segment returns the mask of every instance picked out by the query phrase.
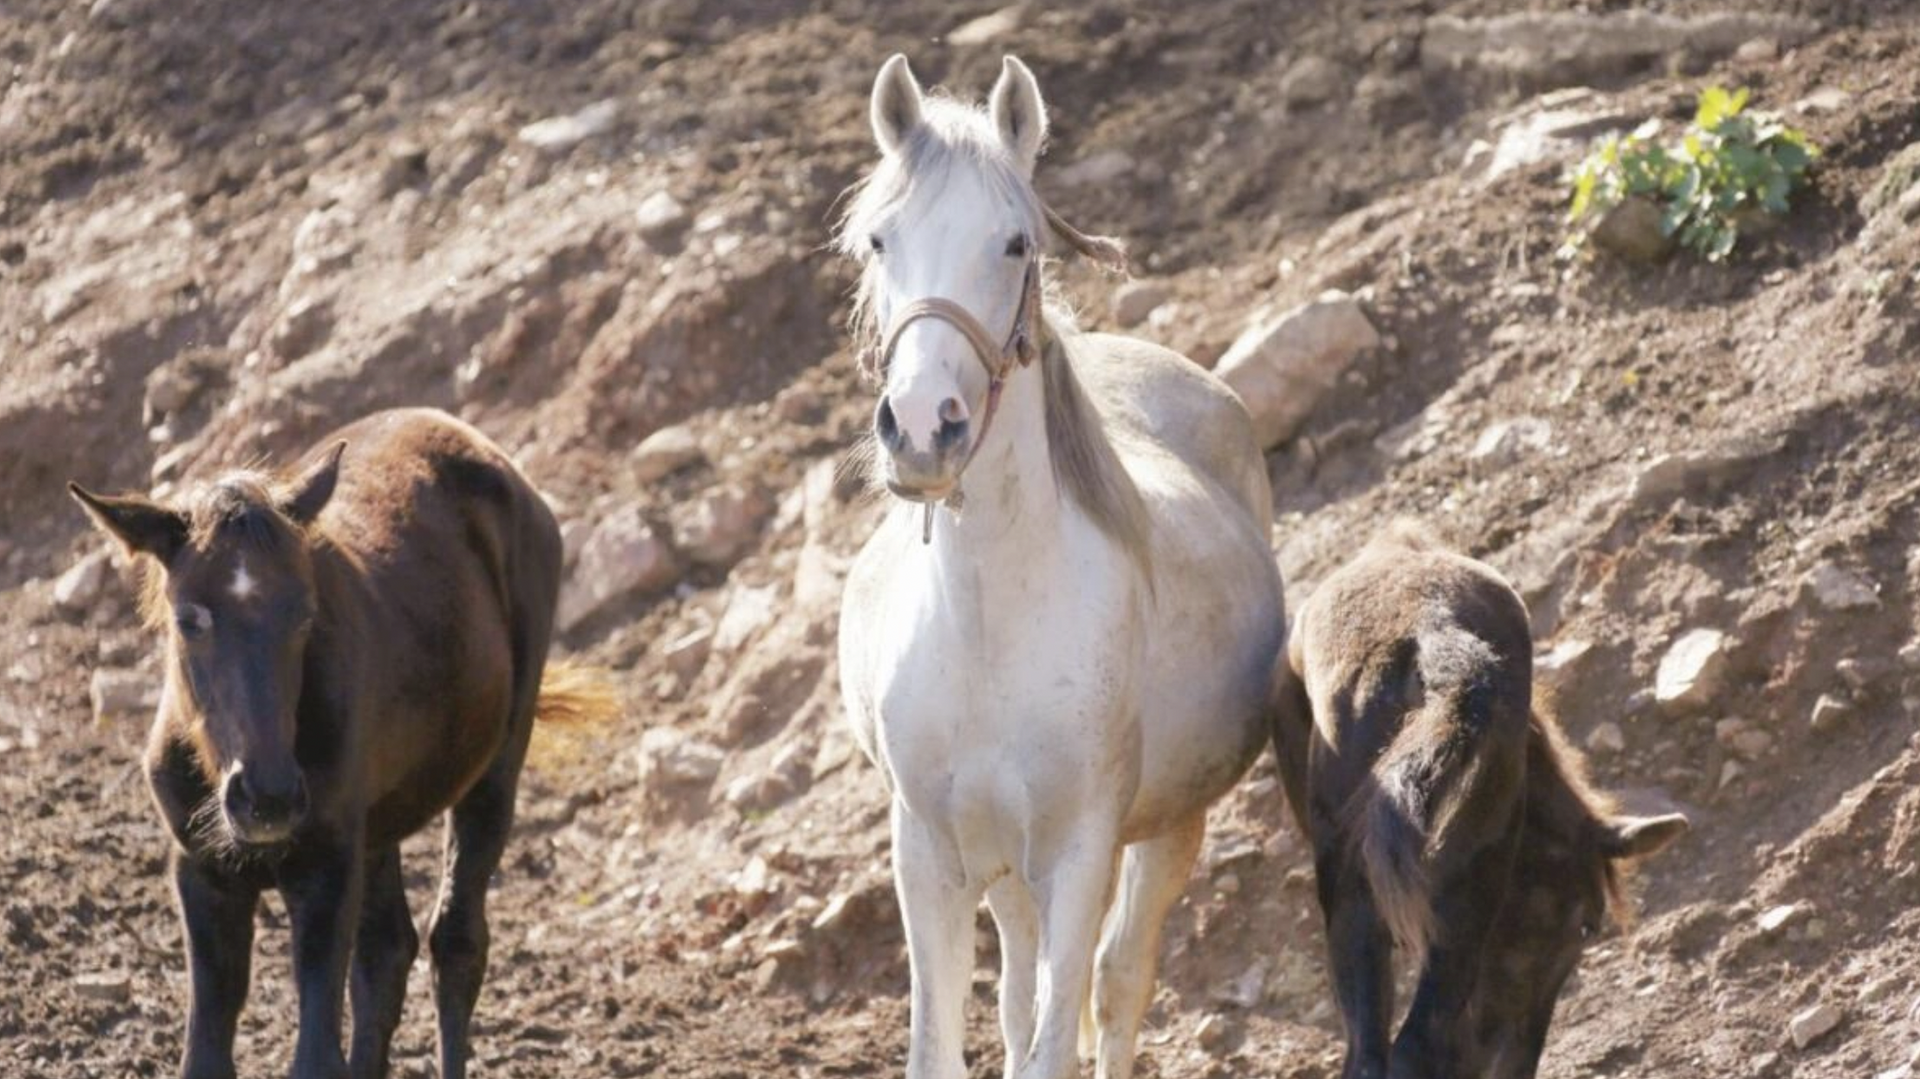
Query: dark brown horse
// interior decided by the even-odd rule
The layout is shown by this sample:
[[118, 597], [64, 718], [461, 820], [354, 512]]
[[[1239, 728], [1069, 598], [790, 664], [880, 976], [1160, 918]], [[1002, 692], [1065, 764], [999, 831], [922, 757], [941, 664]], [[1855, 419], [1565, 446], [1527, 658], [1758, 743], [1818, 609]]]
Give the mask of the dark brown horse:
[[[1581, 759], [1533, 703], [1529, 619], [1518, 595], [1491, 567], [1442, 549], [1409, 525], [1395, 525], [1318, 588], [1300, 612], [1276, 678], [1275, 738], [1289, 802], [1314, 846], [1319, 897], [1326, 923], [1335, 992], [1347, 1031], [1345, 1078], [1517, 1079], [1534, 1076], [1559, 991], [1589, 939], [1626, 910], [1620, 861], [1654, 853], [1688, 828], [1683, 816], [1630, 817], [1585, 782]], [[1390, 1043], [1393, 989], [1390, 953], [1395, 942], [1420, 958], [1419, 977], [1407, 1017]]]
[[382, 412], [344, 428], [285, 476], [233, 472], [177, 506], [69, 488], [97, 523], [134, 553], [151, 557], [144, 609], [165, 641], [165, 684], [145, 764], [158, 807], [177, 844], [171, 859], [191, 969], [191, 1001], [181, 1074], [192, 1079], [234, 1076], [233, 1036], [248, 986], [255, 909], [264, 888], [279, 888], [289, 913], [299, 1008], [295, 1079], [348, 1075], [341, 1045], [343, 989], [352, 987], [351, 1076], [382, 1077], [418, 940], [403, 892], [398, 842], [451, 806], [444, 885], [428, 938], [435, 969], [441, 1076], [462, 1077], [469, 1054], [468, 1026], [487, 965], [486, 891], [511, 828], [517, 783], [535, 719], [604, 712], [610, 699], [573, 671], [545, 668], [563, 553], [553, 514], [503, 452], [472, 428], [435, 410]]

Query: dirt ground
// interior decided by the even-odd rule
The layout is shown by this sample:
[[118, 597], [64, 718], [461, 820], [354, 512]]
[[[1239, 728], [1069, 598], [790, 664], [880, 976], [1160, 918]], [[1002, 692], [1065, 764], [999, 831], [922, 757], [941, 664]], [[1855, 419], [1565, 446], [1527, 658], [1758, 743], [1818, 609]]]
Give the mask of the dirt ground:
[[[1501, 0], [1241, 0], [1204, 4], [1127, 0], [994, 12], [932, 3], [322, 1], [304, 4], [16, 1], [0, 16], [0, 580], [0, 1076], [171, 1075], [187, 996], [178, 928], [162, 873], [166, 846], [140, 777], [141, 706], [95, 717], [99, 672], [151, 686], [158, 664], [120, 564], [88, 583], [69, 574], [102, 550], [62, 485], [167, 490], [249, 460], [286, 458], [347, 418], [398, 403], [450, 408], [502, 441], [553, 499], [576, 544], [614, 512], [634, 512], [676, 552], [671, 584], [614, 597], [564, 635], [564, 650], [613, 670], [628, 706], [614, 725], [542, 737], [492, 904], [495, 962], [476, 1019], [483, 1076], [895, 1076], [904, 1066], [907, 982], [877, 778], [840, 729], [833, 644], [840, 575], [879, 512], [841, 467], [871, 415], [843, 330], [850, 270], [824, 248], [837, 196], [872, 158], [865, 94], [886, 54], [908, 51], [922, 80], [979, 95], [1012, 50], [1037, 70], [1055, 122], [1038, 186], [1070, 221], [1129, 240], [1138, 273], [1169, 296], [1136, 330], [1211, 364], [1259, 309], [1349, 290], [1383, 336], [1271, 459], [1277, 553], [1295, 603], [1383, 518], [1413, 513], [1513, 577], [1528, 600], [1556, 709], [1603, 784], [1692, 814], [1694, 833], [1638, 875], [1639, 924], [1596, 945], [1562, 1000], [1543, 1075], [1906, 1077], [1920, 1062], [1920, 238], [1870, 197], [1892, 158], [1920, 138], [1920, 28], [1903, 0], [1748, 3], [1754, 48], [1690, 44], [1622, 58], [1589, 41], [1546, 66], [1438, 62], [1438, 21], [1567, 10], [1617, 17], [1628, 5]], [[1216, 809], [1201, 864], [1171, 922], [1141, 1072], [1164, 1079], [1337, 1075], [1338, 1047], [1308, 864], [1265, 761]], [[1558, 260], [1569, 140], [1492, 176], [1485, 152], [1542, 107], [1680, 120], [1708, 81], [1748, 86], [1826, 148], [1790, 218], [1719, 266]], [[282, 911], [268, 903], [239, 1050], [243, 1074], [282, 1072], [292, 1057], [293, 1007]], [[1724, 631], [1730, 674], [1712, 702], [1678, 717], [1653, 706], [1654, 669], [1683, 631]], [[991, 932], [983, 914], [970, 1046], [975, 1074], [999, 1074]], [[426, 963], [415, 968], [395, 1073], [432, 1074]], [[1073, 265], [1061, 268], [1088, 324], [1111, 329], [1113, 282]], [[408, 846], [410, 897], [424, 920], [436, 882], [437, 834]], [[635, 446], [673, 426], [699, 451], [663, 476]], [[1789, 1026], [1820, 1005], [1839, 1022], [1802, 1047]], [[1720, 10], [1701, 0], [1647, 5], [1679, 20]], [[585, 118], [572, 141], [529, 124]]]

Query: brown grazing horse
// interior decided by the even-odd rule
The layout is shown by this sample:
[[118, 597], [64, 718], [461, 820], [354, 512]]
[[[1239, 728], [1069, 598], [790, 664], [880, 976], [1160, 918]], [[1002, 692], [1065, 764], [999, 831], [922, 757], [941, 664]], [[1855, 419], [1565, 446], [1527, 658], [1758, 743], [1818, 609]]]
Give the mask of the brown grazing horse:
[[441, 1076], [459, 1079], [469, 1058], [468, 1026], [487, 964], [486, 890], [509, 836], [519, 775], [535, 719], [603, 714], [610, 698], [577, 672], [546, 666], [563, 550], [551, 511], [502, 451], [471, 427], [435, 410], [378, 413], [341, 430], [286, 476], [232, 472], [177, 506], [69, 488], [97, 523], [134, 553], [150, 557], [145, 613], [164, 638], [166, 679], [145, 763], [158, 809], [177, 843], [170, 858], [192, 972], [183, 1077], [232, 1077], [235, 1026], [248, 989], [255, 909], [264, 888], [279, 888], [289, 913], [299, 1008], [295, 1079], [349, 1075], [341, 1047], [343, 988], [352, 983], [352, 1077], [383, 1077], [418, 939], [404, 896], [398, 843], [451, 806], [444, 885], [428, 939], [435, 968]]
[[[1387, 1076], [1444, 1079], [1516, 1079], [1534, 1076], [1559, 991], [1591, 936], [1626, 914], [1621, 861], [1653, 853], [1679, 837], [1689, 826], [1684, 816], [1629, 817], [1585, 782], [1581, 758], [1533, 703], [1530, 622], [1519, 596], [1491, 567], [1440, 548], [1412, 526], [1395, 524], [1316, 590], [1300, 612], [1276, 678], [1275, 739], [1289, 803], [1314, 847], [1318, 893], [1326, 924], [1335, 992], [1347, 1031], [1344, 1079]], [[1389, 1048], [1393, 990], [1390, 951], [1395, 942], [1421, 959], [1418, 983], [1406, 1018]]]

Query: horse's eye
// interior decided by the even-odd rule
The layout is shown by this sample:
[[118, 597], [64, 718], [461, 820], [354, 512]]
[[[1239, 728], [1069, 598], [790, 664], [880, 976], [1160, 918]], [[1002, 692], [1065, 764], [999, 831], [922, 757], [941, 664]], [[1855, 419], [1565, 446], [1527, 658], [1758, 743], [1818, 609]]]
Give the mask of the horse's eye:
[[175, 614], [175, 624], [182, 637], [189, 640], [196, 639], [205, 634], [211, 625], [211, 614], [206, 608], [196, 605], [181, 607]]
[[873, 253], [877, 255], [885, 252], [884, 244], [878, 235], [874, 235], [870, 237], [870, 246]]
[[1005, 253], [1008, 257], [1023, 258], [1029, 253], [1029, 240], [1024, 233], [1015, 236], [1008, 241]]

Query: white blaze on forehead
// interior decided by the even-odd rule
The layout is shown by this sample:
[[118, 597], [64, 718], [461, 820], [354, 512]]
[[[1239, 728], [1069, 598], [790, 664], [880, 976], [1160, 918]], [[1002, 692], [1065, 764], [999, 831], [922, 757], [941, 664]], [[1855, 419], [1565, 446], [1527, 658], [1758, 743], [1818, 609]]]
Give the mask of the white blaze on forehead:
[[256, 584], [243, 561], [237, 566], [230, 590], [234, 598], [241, 601], [247, 601], [256, 591]]

